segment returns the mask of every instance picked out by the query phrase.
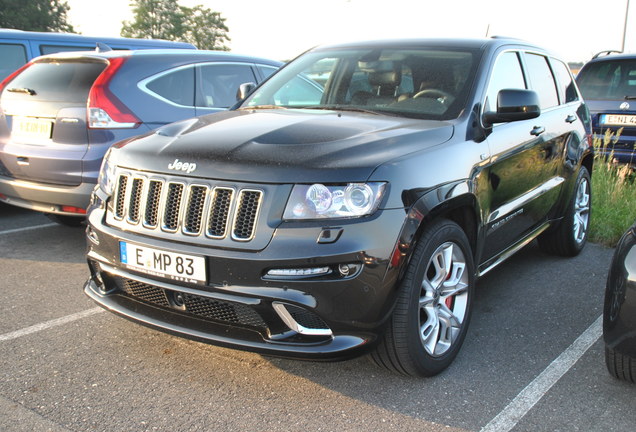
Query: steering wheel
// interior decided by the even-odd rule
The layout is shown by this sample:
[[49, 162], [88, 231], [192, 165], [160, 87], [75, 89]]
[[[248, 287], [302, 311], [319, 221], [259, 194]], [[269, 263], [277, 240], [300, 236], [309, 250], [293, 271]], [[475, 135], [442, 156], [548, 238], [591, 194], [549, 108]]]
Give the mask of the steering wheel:
[[439, 89], [431, 88], [429, 89], [421, 90], [413, 96], [413, 98], [426, 97], [445, 99], [452, 98], [453, 96], [449, 93]]

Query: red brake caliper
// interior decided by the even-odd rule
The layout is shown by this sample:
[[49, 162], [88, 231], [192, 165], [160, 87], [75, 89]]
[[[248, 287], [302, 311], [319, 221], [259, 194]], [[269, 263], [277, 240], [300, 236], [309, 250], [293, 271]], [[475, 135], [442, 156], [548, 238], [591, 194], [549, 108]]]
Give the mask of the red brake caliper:
[[[454, 303], [455, 296], [450, 296], [445, 299], [445, 304], [448, 308], [448, 309], [452, 310]], [[450, 279], [452, 275], [452, 271], [447, 275], [446, 280], [448, 280]], [[453, 267], [451, 260], [451, 271]]]

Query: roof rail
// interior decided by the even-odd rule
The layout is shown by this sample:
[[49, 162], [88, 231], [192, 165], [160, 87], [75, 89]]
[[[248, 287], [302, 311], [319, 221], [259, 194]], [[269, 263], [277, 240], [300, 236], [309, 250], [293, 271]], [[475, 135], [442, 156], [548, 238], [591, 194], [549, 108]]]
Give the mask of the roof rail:
[[617, 53], [618, 54], [622, 53], [622, 51], [616, 50], [605, 50], [597, 53], [591, 58], [594, 59], [595, 59], [603, 55], [604, 56], [609, 55], [613, 53]]

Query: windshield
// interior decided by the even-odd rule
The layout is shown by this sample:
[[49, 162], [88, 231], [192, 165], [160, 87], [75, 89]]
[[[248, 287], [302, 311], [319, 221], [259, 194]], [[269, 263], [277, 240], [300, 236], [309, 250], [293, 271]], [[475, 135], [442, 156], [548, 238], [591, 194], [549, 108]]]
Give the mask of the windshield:
[[585, 67], [579, 74], [577, 81], [584, 99], [620, 100], [632, 99], [636, 98], [636, 60], [632, 59], [630, 60], [617, 60], [592, 63]]
[[440, 119], [445, 120], [455, 118], [463, 111], [478, 61], [475, 51], [426, 48], [416, 49], [410, 48], [318, 50], [309, 52], [295, 60], [276, 74], [245, 101], [240, 108], [289, 108], [351, 110], [427, 119]]

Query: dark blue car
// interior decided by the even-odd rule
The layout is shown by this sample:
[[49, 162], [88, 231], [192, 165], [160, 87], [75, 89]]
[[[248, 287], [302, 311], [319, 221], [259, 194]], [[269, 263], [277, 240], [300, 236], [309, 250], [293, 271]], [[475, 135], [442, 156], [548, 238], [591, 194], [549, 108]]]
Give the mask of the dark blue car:
[[581, 92], [588, 105], [591, 113], [595, 138], [600, 139], [602, 144], [606, 133], [610, 132], [613, 136], [612, 140], [601, 148], [601, 154], [618, 162], [636, 166], [636, 156], [635, 152], [636, 138], [636, 54], [611, 54], [604, 56], [597, 56], [585, 65], [578, 74], [577, 81]]
[[260, 83], [280, 66], [279, 62], [215, 51], [179, 50], [153, 50], [61, 53], [38, 57], [5, 79], [0, 85], [0, 201], [47, 213], [58, 222], [74, 225], [81, 223], [105, 152], [115, 142], [148, 132], [171, 122], [227, 109], [236, 103], [236, 94], [241, 83]]

